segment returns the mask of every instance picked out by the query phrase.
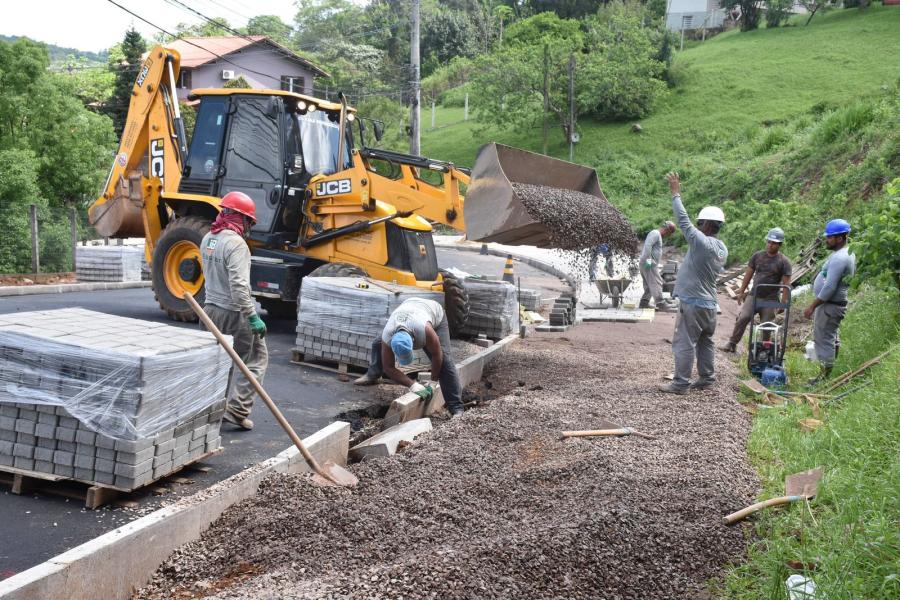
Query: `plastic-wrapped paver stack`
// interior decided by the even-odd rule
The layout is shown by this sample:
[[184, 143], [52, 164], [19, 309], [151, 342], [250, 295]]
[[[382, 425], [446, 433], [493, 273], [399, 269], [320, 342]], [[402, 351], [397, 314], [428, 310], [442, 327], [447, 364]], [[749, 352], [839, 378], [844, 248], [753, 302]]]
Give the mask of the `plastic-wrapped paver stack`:
[[519, 313], [516, 288], [512, 284], [505, 282], [466, 278], [465, 285], [469, 295], [470, 310], [467, 321], [461, 331], [462, 335], [473, 336], [484, 334], [489, 338], [498, 340], [518, 331], [519, 327]]
[[112, 246], [78, 246], [76, 250], [76, 278], [80, 281], [94, 281], [111, 282], [140, 281], [142, 264], [144, 253], [143, 248], [134, 246]]
[[[372, 283], [361, 277], [309, 277], [304, 279], [301, 287], [296, 330], [297, 334], [295, 351], [303, 355], [304, 360], [325, 360], [363, 367], [368, 367], [372, 341], [380, 337], [390, 315], [404, 300], [414, 297], [433, 299], [443, 305], [443, 292], [434, 292], [415, 287], [389, 284], [384, 282]], [[417, 362], [422, 362], [426, 355], [417, 350]]]
[[0, 315], [0, 469], [12, 467], [130, 491], [177, 470], [221, 447], [220, 428], [231, 361], [210, 333], [74, 308]]

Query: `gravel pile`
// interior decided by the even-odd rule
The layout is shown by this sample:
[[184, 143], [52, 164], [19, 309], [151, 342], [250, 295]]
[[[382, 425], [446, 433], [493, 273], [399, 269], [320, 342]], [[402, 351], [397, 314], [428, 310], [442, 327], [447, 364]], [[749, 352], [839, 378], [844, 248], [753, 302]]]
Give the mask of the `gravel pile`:
[[631, 256], [637, 254], [638, 240], [628, 220], [613, 206], [607, 201], [598, 197], [573, 190], [513, 182], [513, 189], [531, 217], [544, 224], [549, 232], [553, 247], [569, 250], [578, 250], [594, 247], [605, 242], [615, 251]]
[[[598, 348], [599, 326], [583, 325], [572, 338], [531, 338], [512, 346], [493, 363], [476, 392], [481, 396], [478, 407], [451, 421], [435, 420], [436, 429], [395, 457], [353, 465], [361, 484], [352, 491], [312, 486], [304, 476], [279, 475], [266, 480], [257, 496], [228, 510], [199, 541], [180, 549], [158, 572], [149, 586], [136, 594], [138, 598], [216, 597], [221, 598], [695, 598], [706, 596], [706, 582], [744, 552], [742, 528], [726, 528], [722, 516], [751, 502], [758, 482], [745, 457], [749, 418], [733, 399], [735, 380], [729, 364], [719, 360], [720, 388], [682, 397], [656, 393], [665, 346], [624, 340], [618, 353]], [[560, 431], [593, 428], [603, 418], [660, 435], [657, 441], [635, 437], [561, 440]]]

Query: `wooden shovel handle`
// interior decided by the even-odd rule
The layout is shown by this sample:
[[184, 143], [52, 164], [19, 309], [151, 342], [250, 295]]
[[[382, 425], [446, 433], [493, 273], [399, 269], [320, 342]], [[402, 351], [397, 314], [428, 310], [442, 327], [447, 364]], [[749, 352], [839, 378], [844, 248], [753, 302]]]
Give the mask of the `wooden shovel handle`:
[[786, 496], [773, 498], [759, 502], [740, 510], [725, 516], [723, 520], [726, 525], [731, 525], [744, 519], [754, 513], [765, 508], [791, 503], [804, 499], [802, 495]]
[[565, 431], [562, 434], [564, 438], [575, 437], [615, 436], [635, 435], [647, 439], [656, 439], [656, 437], [645, 433], [639, 432], [631, 428], [624, 427], [618, 428], [597, 430]]
[[312, 470], [317, 474], [331, 482], [340, 485], [327, 471], [322, 468], [305, 446], [302, 441], [271, 398], [250, 371], [246, 365], [208, 316], [194, 299], [190, 292], [185, 292], [183, 298], [190, 306], [204, 325], [215, 337], [219, 343], [227, 352], [235, 364], [251, 384], [275, 417], [278, 422], [298, 449]]

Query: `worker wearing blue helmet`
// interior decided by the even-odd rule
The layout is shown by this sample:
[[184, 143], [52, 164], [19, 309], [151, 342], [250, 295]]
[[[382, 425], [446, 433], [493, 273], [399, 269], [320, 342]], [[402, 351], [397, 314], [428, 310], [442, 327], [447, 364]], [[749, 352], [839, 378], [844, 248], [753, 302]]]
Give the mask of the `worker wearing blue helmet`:
[[821, 366], [820, 375], [809, 383], [815, 384], [828, 377], [839, 349], [839, 326], [846, 313], [849, 279], [855, 274], [856, 264], [855, 255], [849, 253], [847, 247], [851, 225], [844, 219], [833, 219], [826, 224], [824, 235], [828, 249], [833, 252], [824, 263], [813, 284], [814, 300], [804, 311], [804, 316], [808, 319], [814, 317], [814, 341], [816, 356]]

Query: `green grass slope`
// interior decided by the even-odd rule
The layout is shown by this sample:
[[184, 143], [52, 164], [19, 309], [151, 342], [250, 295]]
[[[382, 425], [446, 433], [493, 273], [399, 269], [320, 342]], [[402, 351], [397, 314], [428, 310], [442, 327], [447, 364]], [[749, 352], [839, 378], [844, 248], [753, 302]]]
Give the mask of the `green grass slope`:
[[[724, 204], [730, 221], [723, 235], [735, 260], [742, 260], [756, 246], [755, 239], [767, 226], [778, 224], [795, 234], [785, 249], [791, 253], [807, 242], [821, 221], [849, 208], [851, 217], [867, 208], [862, 203], [878, 198], [883, 186], [898, 173], [898, 78], [900, 66], [900, 6], [835, 11], [815, 18], [809, 26], [726, 33], [677, 55], [675, 67], [678, 84], [652, 115], [641, 121], [643, 133], [631, 134], [630, 123], [581, 122], [582, 142], [576, 149], [576, 161], [596, 168], [606, 195], [628, 214], [638, 229], [645, 232], [670, 213], [662, 175], [671, 168], [684, 174], [686, 202], [693, 210], [706, 203]], [[479, 145], [491, 140], [539, 151], [541, 144], [540, 124], [530, 131], [486, 131], [474, 137], [475, 122], [460, 123], [461, 109], [438, 110], [438, 128], [429, 131], [428, 111], [422, 145], [426, 155], [470, 166]], [[560, 157], [569, 155], [557, 129], [552, 130], [550, 154]]]

